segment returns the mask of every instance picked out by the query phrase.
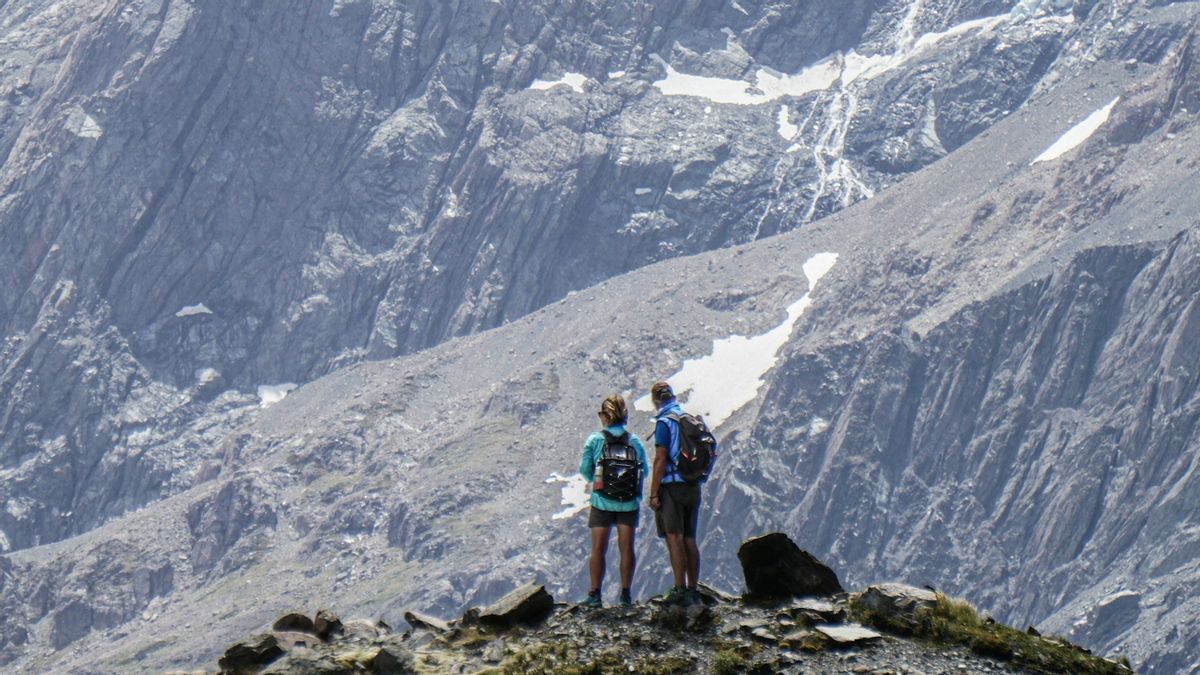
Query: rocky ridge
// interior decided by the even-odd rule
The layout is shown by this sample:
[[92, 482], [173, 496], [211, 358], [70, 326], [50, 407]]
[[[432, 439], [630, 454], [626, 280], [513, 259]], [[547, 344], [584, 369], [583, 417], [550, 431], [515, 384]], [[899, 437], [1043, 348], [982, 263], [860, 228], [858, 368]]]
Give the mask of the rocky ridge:
[[[295, 612], [280, 618], [270, 631], [229, 647], [220, 661], [220, 673], [337, 674], [348, 673], [674, 673], [707, 672], [721, 675], [739, 672], [788, 673], [1113, 673], [1133, 672], [1121, 664], [1094, 656], [1060, 639], [1020, 633], [983, 619], [980, 634], [994, 638], [994, 642], [947, 632], [936, 637], [904, 626], [927, 622], [951, 602], [937, 593], [900, 584], [873, 585], [859, 593], [820, 594], [815, 587], [795, 587], [796, 593], [755, 591], [739, 598], [705, 587], [688, 603], [671, 603], [658, 596], [644, 603], [595, 609], [573, 604], [554, 603], [541, 585], [529, 584], [510, 593], [494, 605], [470, 610], [459, 620], [443, 621], [412, 612], [405, 613], [409, 629], [398, 634], [385, 622], [354, 620], [343, 623], [322, 609], [315, 621]], [[806, 562], [790, 569], [796, 576], [837, 578], [832, 571], [798, 548], [783, 534], [768, 535], [775, 550], [787, 547]], [[761, 544], [739, 549], [747, 580], [764, 578], [777, 562]], [[1020, 642], [1020, 649], [1010, 649], [1002, 634]], [[882, 632], [860, 624], [867, 619]]]

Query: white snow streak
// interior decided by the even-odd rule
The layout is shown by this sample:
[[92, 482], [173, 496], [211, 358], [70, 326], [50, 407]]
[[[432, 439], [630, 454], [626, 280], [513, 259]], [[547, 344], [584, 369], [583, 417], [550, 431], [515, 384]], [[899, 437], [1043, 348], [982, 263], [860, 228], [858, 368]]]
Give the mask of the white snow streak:
[[298, 385], [294, 383], [284, 383], [277, 385], [260, 385], [257, 389], [257, 393], [260, 400], [260, 406], [265, 408], [278, 402], [284, 399], [292, 390], [296, 389]]
[[618, 70], [616, 71], [612, 71], [607, 74], [608, 79], [612, 80], [616, 79], [620, 79], [626, 75], [626, 71], [622, 70]]
[[6, 534], [0, 529], [0, 552], [6, 552], [10, 550], [11, 546], [10, 542]]
[[[836, 263], [838, 254], [826, 252], [815, 255], [803, 264], [803, 269], [810, 288], [801, 298], [787, 308], [787, 318], [777, 327], [761, 335], [749, 337], [735, 335], [728, 338], [714, 340], [712, 353], [707, 356], [686, 360], [679, 371], [667, 379], [678, 396], [686, 395], [687, 410], [703, 416], [711, 429], [717, 428], [739, 409], [756, 397], [766, 375], [777, 362], [777, 352], [789, 339], [795, 324], [812, 303], [811, 296], [818, 282]], [[647, 394], [635, 402], [635, 409], [653, 413], [653, 407]]]
[[529, 85], [528, 89], [535, 90], [547, 90], [559, 85], [567, 85], [579, 93], [583, 93], [583, 86], [588, 78], [580, 73], [565, 73], [559, 80], [552, 81], [546, 80], [535, 80]]
[[789, 109], [787, 105], [781, 105], [777, 115], [777, 126], [780, 136], [787, 140], [791, 140], [800, 132], [800, 127], [791, 122]]
[[90, 115], [85, 115], [82, 123], [79, 128], [78, 135], [83, 138], [96, 139], [100, 138], [103, 132], [101, 127], [97, 121]]
[[1111, 111], [1121, 98], [1118, 96], [1102, 108], [1092, 113], [1065, 133], [1041, 154], [1031, 162], [1031, 165], [1041, 162], [1055, 160], [1082, 144], [1096, 132], [1109, 118]]
[[181, 318], [191, 316], [208, 314], [212, 314], [212, 311], [203, 304], [198, 304], [183, 307], [175, 313], [175, 316]]
[[544, 481], [548, 483], [560, 482], [565, 484], [561, 489], [561, 503], [565, 508], [552, 516], [553, 521], [568, 518], [588, 507], [590, 500], [587, 490], [587, 483], [581, 475], [575, 474], [568, 476], [564, 476], [554, 473]]

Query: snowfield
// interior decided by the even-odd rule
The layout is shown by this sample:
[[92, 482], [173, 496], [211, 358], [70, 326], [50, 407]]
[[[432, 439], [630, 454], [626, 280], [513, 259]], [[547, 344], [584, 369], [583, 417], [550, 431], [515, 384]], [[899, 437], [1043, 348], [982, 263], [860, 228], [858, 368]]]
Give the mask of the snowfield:
[[[838, 254], [827, 252], [812, 256], [802, 266], [809, 285], [808, 292], [787, 308], [787, 317], [781, 324], [766, 333], [751, 337], [736, 335], [714, 341], [711, 355], [685, 361], [681, 369], [667, 380], [680, 398], [685, 400], [689, 412], [703, 416], [710, 429], [716, 429], [738, 410], [756, 397], [766, 375], [777, 362], [777, 352], [788, 340], [796, 323], [813, 302], [811, 296], [818, 283], [836, 263]], [[655, 412], [648, 395], [644, 395], [635, 402], [635, 410]]]
[[1031, 165], [1057, 159], [1085, 142], [1102, 126], [1107, 122], [1112, 110], [1121, 98], [1118, 96], [1101, 109], [1095, 111], [1066, 132], [1041, 154], [1031, 162]]

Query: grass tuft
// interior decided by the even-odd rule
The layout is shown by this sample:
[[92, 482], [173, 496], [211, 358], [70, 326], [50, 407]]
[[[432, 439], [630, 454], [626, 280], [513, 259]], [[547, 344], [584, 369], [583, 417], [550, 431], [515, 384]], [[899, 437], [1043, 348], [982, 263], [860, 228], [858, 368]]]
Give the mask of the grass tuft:
[[1056, 673], [1069, 672], [1081, 675], [1125, 675], [1132, 672], [1127, 661], [1119, 663], [1095, 656], [1061, 638], [1034, 636], [999, 623], [985, 621], [969, 603], [938, 593], [935, 607], [916, 612], [912, 622], [881, 616], [852, 603], [851, 609], [856, 620], [882, 630], [928, 642], [963, 645], [982, 656], [1008, 661], [1036, 673]]
[[714, 675], [732, 675], [745, 671], [746, 658], [736, 650], [730, 649], [724, 649], [717, 652], [712, 660], [711, 671]]

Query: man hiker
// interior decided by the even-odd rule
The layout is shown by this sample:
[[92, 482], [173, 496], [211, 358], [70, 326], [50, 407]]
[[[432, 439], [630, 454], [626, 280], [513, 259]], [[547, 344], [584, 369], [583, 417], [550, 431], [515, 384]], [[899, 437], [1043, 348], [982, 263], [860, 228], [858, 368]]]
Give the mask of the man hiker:
[[676, 400], [672, 388], [667, 382], [659, 381], [651, 387], [651, 400], [657, 411], [655, 419], [655, 451], [650, 484], [649, 504], [655, 513], [655, 520], [659, 536], [665, 538], [675, 585], [665, 597], [669, 602], [688, 602], [699, 597], [697, 588], [700, 559], [696, 537], [699, 508], [701, 503], [701, 484], [705, 482], [716, 454], [716, 442], [700, 418], [686, 414]]

